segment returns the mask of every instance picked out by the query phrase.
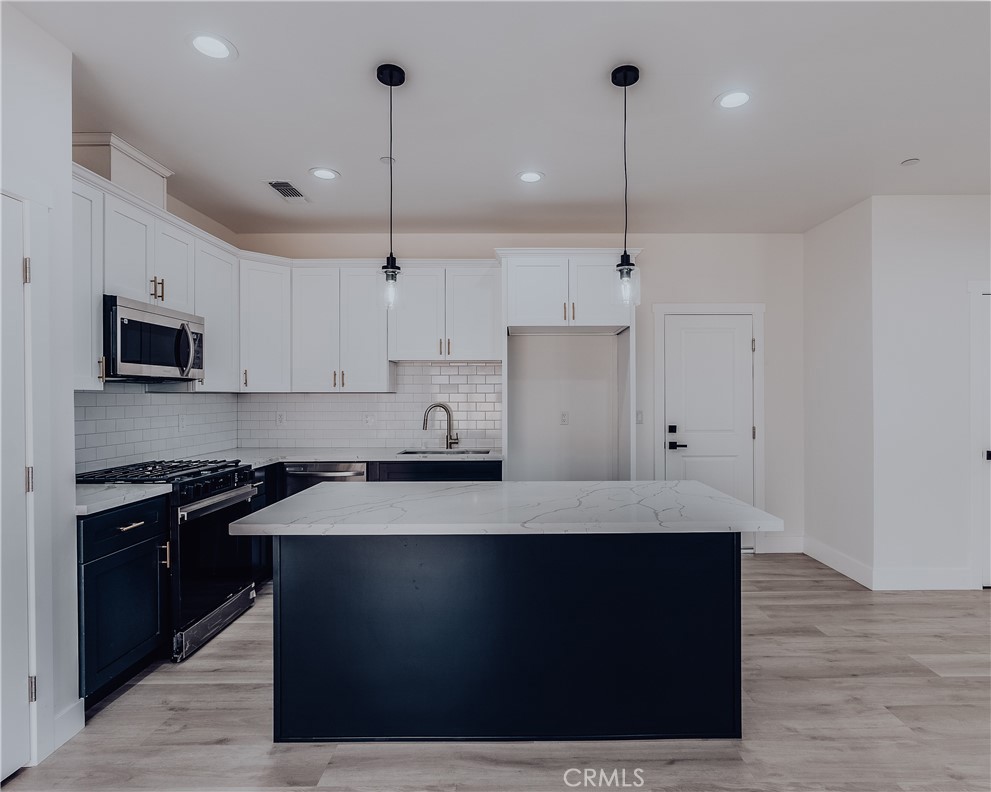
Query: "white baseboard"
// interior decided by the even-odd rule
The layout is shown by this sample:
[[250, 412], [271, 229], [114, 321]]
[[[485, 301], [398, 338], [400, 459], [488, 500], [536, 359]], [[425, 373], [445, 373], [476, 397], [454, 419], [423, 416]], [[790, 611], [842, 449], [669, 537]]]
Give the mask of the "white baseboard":
[[755, 553], [760, 554], [785, 553], [789, 554], [796, 553], [804, 553], [804, 537], [783, 535], [776, 533], [758, 533], [756, 537], [756, 544]]
[[883, 591], [902, 590], [970, 590], [982, 588], [976, 581], [971, 567], [949, 568], [928, 568], [883, 567], [873, 569], [873, 590]]
[[844, 575], [869, 588], [873, 589], [873, 569], [862, 562], [826, 544], [815, 538], [805, 535], [803, 553], [823, 563]]
[[56, 716], [54, 720], [54, 750], [56, 750], [83, 729], [85, 725], [85, 707], [83, 699], [79, 699]]

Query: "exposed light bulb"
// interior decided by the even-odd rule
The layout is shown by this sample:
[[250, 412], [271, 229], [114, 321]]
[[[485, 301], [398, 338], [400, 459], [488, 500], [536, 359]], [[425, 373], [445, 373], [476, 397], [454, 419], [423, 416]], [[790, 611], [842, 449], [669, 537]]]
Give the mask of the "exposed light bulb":
[[617, 295], [617, 301], [624, 306], [636, 306], [640, 304], [640, 285], [639, 268], [635, 266], [620, 268], [619, 273]]
[[385, 290], [384, 294], [386, 307], [389, 311], [394, 308], [397, 300], [397, 279], [395, 273], [388, 273], [386, 277]]

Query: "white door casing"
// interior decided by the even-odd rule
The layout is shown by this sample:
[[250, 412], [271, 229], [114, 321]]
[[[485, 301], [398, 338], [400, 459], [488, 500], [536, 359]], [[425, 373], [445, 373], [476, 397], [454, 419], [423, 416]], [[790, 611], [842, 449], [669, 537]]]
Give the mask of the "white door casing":
[[446, 273], [446, 336], [451, 342], [449, 360], [475, 361], [502, 360], [502, 338], [505, 328], [501, 327], [502, 311], [502, 282], [500, 269], [496, 268], [449, 267]]
[[25, 204], [4, 194], [2, 200], [2, 276], [0, 282], [0, 322], [3, 326], [0, 353], [3, 375], [0, 385], [0, 446], [2, 453], [0, 476], [0, 630], [3, 638], [0, 648], [0, 778], [4, 778], [29, 762], [31, 757], [31, 706], [28, 701], [29, 651], [29, 535], [25, 469], [27, 462], [27, 422], [25, 391], [26, 340], [25, 335], [25, 297], [21, 266], [25, 253]]
[[340, 272], [337, 267], [297, 268], [292, 271], [292, 386], [293, 391], [318, 392], [334, 392], [340, 390]]
[[991, 283], [973, 283], [970, 288], [971, 302], [971, 439], [970, 447], [972, 474], [971, 498], [972, 542], [972, 563], [977, 586], [991, 587], [991, 460], [986, 459], [991, 447]]

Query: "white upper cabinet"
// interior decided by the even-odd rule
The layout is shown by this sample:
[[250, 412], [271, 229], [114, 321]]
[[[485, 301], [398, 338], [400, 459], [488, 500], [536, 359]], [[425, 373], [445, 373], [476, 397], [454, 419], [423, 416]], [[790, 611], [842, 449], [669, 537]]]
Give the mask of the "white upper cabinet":
[[544, 256], [520, 257], [512, 256], [507, 261], [508, 303], [508, 325], [540, 326], [544, 327], [565, 326], [569, 325], [568, 258], [560, 256]]
[[600, 251], [566, 251], [550, 251], [544, 254], [504, 251], [503, 256], [507, 272], [508, 325], [514, 330], [539, 332], [554, 328], [571, 328], [580, 331], [615, 333], [630, 325], [633, 317], [632, 309], [618, 301], [618, 274], [616, 270], [619, 253]]
[[74, 390], [101, 390], [104, 384], [100, 378], [102, 350], [103, 245], [104, 239], [104, 194], [95, 188], [73, 179], [73, 261], [74, 299], [73, 306]]
[[160, 219], [156, 221], [155, 240], [154, 273], [150, 276], [153, 280], [151, 284], [154, 289], [154, 279], [157, 278], [158, 299], [154, 301], [168, 308], [188, 313], [194, 313], [194, 280], [195, 240], [192, 235]]
[[153, 302], [155, 290], [153, 282], [155, 245], [155, 226], [156, 220], [154, 216], [113, 195], [107, 194], [105, 200], [104, 280], [106, 293], [146, 302]]
[[406, 266], [399, 277], [399, 298], [388, 316], [389, 358], [395, 360], [430, 361], [446, 358], [445, 339], [445, 268], [422, 268]]
[[619, 258], [610, 255], [595, 254], [569, 257], [569, 320], [573, 326], [600, 326], [619, 327], [628, 326], [631, 322], [631, 308], [618, 301], [618, 287], [619, 277], [615, 267]]
[[195, 300], [192, 312], [205, 318], [204, 381], [197, 384], [197, 390], [215, 392], [238, 392], [240, 379], [238, 294], [239, 290], [239, 263], [235, 256], [205, 241], [197, 240], [195, 246]]
[[291, 269], [287, 266], [243, 259], [240, 263], [240, 350], [241, 372], [240, 390], [248, 392], [282, 392], [290, 390], [291, 320]]
[[299, 392], [331, 392], [340, 390], [340, 269], [333, 267], [295, 268], [292, 272], [292, 390]]
[[[340, 390], [347, 392], [382, 392], [395, 391], [395, 368], [388, 358], [388, 320], [384, 297], [384, 278], [379, 268], [341, 268], [340, 273], [341, 298], [340, 306]], [[406, 299], [401, 292], [400, 299]]]
[[500, 360], [502, 356], [503, 338], [506, 329], [502, 327], [502, 285], [501, 270], [497, 268], [449, 267], [446, 274], [446, 340], [445, 349], [448, 359], [474, 361]]

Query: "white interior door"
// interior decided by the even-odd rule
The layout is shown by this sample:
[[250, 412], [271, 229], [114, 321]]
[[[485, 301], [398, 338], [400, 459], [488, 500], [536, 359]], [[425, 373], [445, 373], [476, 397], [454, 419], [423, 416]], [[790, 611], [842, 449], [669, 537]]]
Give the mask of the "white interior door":
[[27, 690], [29, 672], [27, 496], [25, 490], [26, 428], [24, 381], [25, 365], [24, 298], [22, 267], [24, 252], [24, 204], [4, 194], [2, 198], [2, 277], [0, 281], [0, 324], [2, 328], [0, 359], [3, 374], [0, 395], [0, 447], [3, 451], [0, 476], [0, 631], [0, 778], [5, 778], [30, 760], [30, 713]]
[[749, 315], [668, 315], [664, 319], [664, 386], [665, 412], [658, 436], [665, 444], [665, 479], [695, 479], [750, 504], [754, 504], [754, 452], [753, 317]]

